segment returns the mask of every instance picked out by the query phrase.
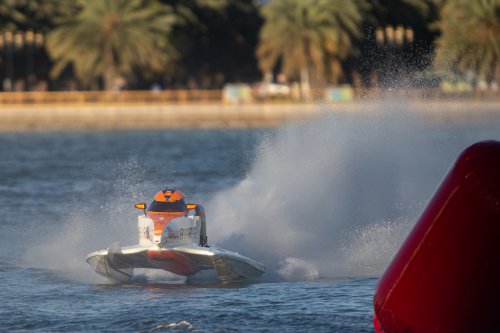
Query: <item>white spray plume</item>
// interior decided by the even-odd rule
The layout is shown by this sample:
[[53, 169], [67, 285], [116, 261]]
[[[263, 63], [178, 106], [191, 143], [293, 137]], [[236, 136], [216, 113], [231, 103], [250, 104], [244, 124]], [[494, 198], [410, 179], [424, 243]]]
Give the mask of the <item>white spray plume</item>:
[[[500, 134], [498, 123], [474, 126], [427, 123], [411, 116], [405, 106], [394, 105], [385, 112], [369, 115], [365, 114], [325, 115], [319, 119], [305, 124], [289, 126], [261, 140], [254, 162], [247, 176], [235, 186], [219, 192], [206, 205], [209, 241], [238, 252], [265, 263], [270, 271], [287, 280], [308, 280], [323, 276], [333, 277], [379, 275], [389, 262], [448, 169], [462, 149], [478, 140], [497, 139]], [[131, 207], [135, 201], [150, 198], [159, 187], [138, 171], [144, 169], [138, 162], [126, 162], [117, 167], [118, 175], [105, 175], [118, 180], [103, 208], [83, 205], [61, 226], [41, 233], [23, 258], [30, 267], [46, 268], [63, 272], [64, 276], [83, 282], [103, 282], [85, 262], [86, 254], [119, 240], [124, 244], [136, 243], [136, 213]]]
[[[290, 126], [279, 131], [276, 136], [263, 139], [253, 166], [245, 179], [235, 186], [217, 194], [207, 205], [207, 215], [209, 219], [209, 239], [263, 262], [271, 269], [290, 279], [308, 277], [304, 270], [316, 275], [333, 277], [354, 276], [379, 276], [390, 261], [449, 168], [461, 150], [475, 141], [490, 137], [492, 133], [498, 136], [497, 125], [495, 129], [477, 132], [473, 129], [448, 124], [425, 122], [410, 115], [404, 105], [394, 105], [385, 112], [369, 115], [326, 115], [320, 119], [301, 125]], [[308, 269], [294, 269], [298, 263], [308, 263]]]
[[145, 177], [140, 172], [137, 160], [123, 162], [110, 172], [104, 165], [102, 171], [108, 177], [116, 180], [111, 188], [106, 189], [109, 193], [109, 199], [104, 202], [95, 202], [90, 198], [70, 212], [63, 224], [57, 224], [43, 223], [44, 230], [40, 230], [35, 240], [26, 251], [23, 259], [28, 266], [52, 270], [66, 278], [81, 282], [92, 283], [105, 283], [109, 281], [97, 275], [86, 262], [86, 255], [93, 251], [107, 247], [118, 240], [124, 245], [130, 245], [137, 242], [137, 228], [134, 222], [137, 214], [132, 208], [134, 203], [143, 196], [144, 185], [140, 181]]

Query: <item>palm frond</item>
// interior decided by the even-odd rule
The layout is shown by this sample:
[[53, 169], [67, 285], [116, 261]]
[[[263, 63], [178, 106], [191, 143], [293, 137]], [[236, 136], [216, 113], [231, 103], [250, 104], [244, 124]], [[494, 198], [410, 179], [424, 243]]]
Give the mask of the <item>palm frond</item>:
[[55, 64], [52, 76], [58, 76], [68, 64], [72, 64], [76, 74], [83, 82], [89, 82], [113, 71], [115, 76], [132, 77], [136, 68], [161, 70], [171, 59], [176, 53], [168, 42], [168, 38], [176, 18], [171, 9], [155, 0], [90, 0], [85, 2], [82, 10], [75, 16], [66, 20], [49, 34], [47, 38], [47, 49]]
[[[263, 6], [262, 12], [265, 22], [260, 34], [260, 41], [257, 52], [261, 69], [269, 70], [276, 65], [279, 59], [282, 59], [282, 71], [290, 77], [298, 77], [303, 70], [313, 71], [320, 77], [325, 78], [325, 68], [329, 67], [326, 60], [333, 57], [344, 58], [353, 50], [352, 40], [361, 37], [361, 32], [360, 28], [362, 20], [360, 8], [365, 2], [361, 0], [348, 2], [339, 0], [271, 0], [267, 5]], [[336, 71], [333, 81], [341, 74]]]

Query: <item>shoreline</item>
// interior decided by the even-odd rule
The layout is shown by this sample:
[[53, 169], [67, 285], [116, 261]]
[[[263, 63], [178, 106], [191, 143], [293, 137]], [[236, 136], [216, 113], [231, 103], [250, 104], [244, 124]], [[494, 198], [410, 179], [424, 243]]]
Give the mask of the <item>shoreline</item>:
[[202, 104], [193, 103], [187, 104], [96, 104], [38, 104], [4, 105], [0, 106], [0, 132], [45, 131], [86, 131], [175, 129], [221, 129], [232, 128], [236, 129], [277, 127], [290, 122], [303, 121], [316, 118], [322, 114], [334, 113], [338, 114], [347, 113], [368, 117], [389, 112], [404, 112], [430, 121], [461, 122], [482, 121], [490, 119], [500, 119], [500, 99], [476, 100], [461, 99], [453, 100], [408, 100], [395, 98], [390, 100], [366, 100], [332, 103], [315, 103], [299, 104], [295, 103], [231, 104], [218, 103]]

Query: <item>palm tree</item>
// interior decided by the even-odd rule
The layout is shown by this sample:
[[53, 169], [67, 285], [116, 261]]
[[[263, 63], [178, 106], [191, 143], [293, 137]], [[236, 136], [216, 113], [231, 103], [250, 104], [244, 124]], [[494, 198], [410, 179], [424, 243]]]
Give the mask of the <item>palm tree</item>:
[[82, 3], [84, 8], [75, 16], [67, 19], [59, 26], [49, 33], [47, 40], [47, 50], [56, 63], [51, 73], [53, 77], [59, 76], [66, 67], [71, 64], [77, 77], [87, 84], [99, 78], [103, 78], [105, 90], [113, 89], [115, 79], [119, 76], [133, 78], [134, 70], [162, 70], [175, 52], [168, 42], [168, 35], [176, 19], [169, 7], [161, 4], [156, 0], [90, 0]]
[[437, 42], [437, 52], [436, 63], [439, 67], [443, 66], [464, 71], [473, 71], [477, 77], [485, 78], [488, 82], [492, 82], [495, 78], [500, 80], [500, 0], [449, 0], [443, 7], [441, 14], [442, 20], [440, 24], [442, 35]]
[[64, 16], [73, 15], [78, 11], [80, 4], [83, 0], [0, 0], [0, 29], [8, 29], [12, 31], [16, 30], [21, 31], [34, 30], [40, 32], [44, 32], [54, 26], [55, 22]]
[[84, 0], [16, 0], [16, 6], [20, 12], [24, 14], [26, 19], [20, 28], [22, 30], [30, 29], [41, 32], [45, 32], [55, 26], [62, 18], [75, 15], [79, 11]]
[[360, 1], [326, 0], [272, 0], [261, 8], [265, 22], [260, 33], [260, 41], [257, 51], [260, 69], [264, 72], [270, 72], [276, 65], [278, 61], [282, 61], [282, 72], [291, 78], [300, 76], [301, 86], [307, 89], [309, 83], [309, 77], [314, 74], [319, 80], [330, 79], [334, 82], [338, 80], [341, 74], [340, 61], [346, 57], [353, 49], [352, 40], [361, 37], [360, 29], [362, 18], [359, 8]]
[[3, 29], [8, 29], [12, 30], [16, 28], [17, 24], [26, 20], [25, 15], [19, 11], [16, 5], [16, 0], [0, 0], [0, 31], [5, 30]]

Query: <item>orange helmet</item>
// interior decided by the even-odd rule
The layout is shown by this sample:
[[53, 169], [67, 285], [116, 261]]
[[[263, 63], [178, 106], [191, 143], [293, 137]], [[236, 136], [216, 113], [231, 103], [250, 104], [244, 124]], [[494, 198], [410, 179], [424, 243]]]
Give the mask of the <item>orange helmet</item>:
[[186, 199], [183, 193], [177, 190], [173, 189], [165, 189], [158, 192], [154, 197], [154, 199], [148, 210], [154, 212], [187, 212], [187, 204]]
[[178, 191], [174, 189], [165, 189], [161, 191], [160, 191], [155, 195], [154, 199], [155, 201], [166, 202], [174, 202], [181, 201], [186, 198], [185, 197], [182, 192]]

